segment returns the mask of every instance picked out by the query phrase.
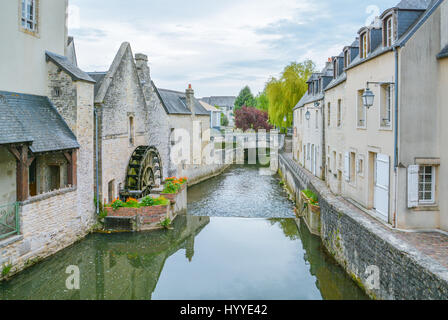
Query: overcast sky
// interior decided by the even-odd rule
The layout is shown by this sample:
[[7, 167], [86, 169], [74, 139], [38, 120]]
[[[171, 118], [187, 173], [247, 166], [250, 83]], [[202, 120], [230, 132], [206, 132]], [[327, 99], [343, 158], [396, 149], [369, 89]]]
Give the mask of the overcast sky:
[[133, 52], [148, 54], [152, 77], [158, 87], [183, 91], [190, 82], [193, 86], [196, 97], [215, 95], [236, 95], [244, 85], [249, 85], [255, 94], [262, 90], [266, 81], [272, 76], [277, 76], [288, 63], [309, 58], [321, 69], [328, 57], [339, 54], [344, 46], [350, 44], [356, 36], [358, 30], [377, 14], [396, 4], [397, 0], [240, 0], [70, 0], [69, 19], [69, 32], [75, 39], [79, 66], [86, 71], [107, 71], [121, 43], [125, 41], [130, 42]]

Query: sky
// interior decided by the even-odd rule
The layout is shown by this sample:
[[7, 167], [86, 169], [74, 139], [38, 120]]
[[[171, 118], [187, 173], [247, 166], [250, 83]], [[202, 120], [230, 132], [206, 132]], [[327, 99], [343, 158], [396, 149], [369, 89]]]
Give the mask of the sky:
[[314, 61], [318, 69], [322, 69], [328, 58], [339, 54], [345, 46], [352, 43], [361, 27], [371, 22], [375, 16], [398, 3], [398, 0], [224, 0], [69, 0], [69, 34], [75, 37], [78, 63], [84, 71], [107, 71], [122, 42], [130, 42], [134, 54], [143, 53], [148, 55], [152, 79], [158, 87], [182, 91], [191, 83], [197, 97], [224, 95], [236, 96], [242, 87], [249, 85], [254, 95], [263, 90], [265, 83], [273, 76], [277, 78], [285, 66], [294, 61], [300, 62], [309, 59]]

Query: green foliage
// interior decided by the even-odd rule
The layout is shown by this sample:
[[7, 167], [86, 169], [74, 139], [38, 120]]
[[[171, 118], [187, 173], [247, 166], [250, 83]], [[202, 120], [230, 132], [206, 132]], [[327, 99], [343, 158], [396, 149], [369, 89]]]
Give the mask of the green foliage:
[[[302, 63], [293, 62], [285, 67], [279, 79], [272, 77], [267, 83], [264, 91], [266, 94], [268, 101], [268, 105], [269, 121], [279, 128], [286, 128], [292, 125], [293, 113], [293, 109], [307, 90], [307, 86], [306, 82], [314, 71], [315, 69], [315, 65], [311, 60], [307, 60]], [[286, 123], [283, 121], [286, 115]]]
[[111, 207], [114, 209], [112, 210], [117, 210], [119, 208], [124, 207], [127, 205], [124, 202], [118, 199], [112, 202]]
[[310, 190], [307, 189], [302, 191], [302, 192], [309, 200], [310, 198], [310, 203], [314, 205], [318, 205], [318, 199], [316, 194], [315, 194]]
[[266, 91], [262, 91], [264, 92], [260, 92], [255, 99], [256, 99], [256, 108], [263, 111], [268, 111], [269, 109], [269, 101], [267, 96]]
[[229, 121], [227, 116], [223, 113], [221, 113], [221, 126], [227, 126], [229, 125]]
[[12, 265], [10, 264], [7, 264], [3, 265], [1, 276], [2, 275], [4, 277], [8, 275], [10, 272], [12, 268]]
[[170, 181], [167, 181], [164, 186], [163, 192], [161, 193], [170, 194], [174, 194], [178, 192], [181, 186]]
[[148, 207], [161, 205], [165, 205], [169, 204], [170, 201], [162, 196], [157, 198], [154, 198], [150, 196], [145, 196], [141, 201], [141, 202], [140, 206], [144, 207]]
[[256, 101], [249, 87], [245, 86], [240, 92], [235, 102], [235, 110], [239, 110], [242, 106], [255, 107], [256, 103]]
[[170, 225], [171, 227], [172, 222], [170, 218], [165, 218], [167, 219], [162, 220], [160, 223], [161, 226], [166, 229], [169, 229]]

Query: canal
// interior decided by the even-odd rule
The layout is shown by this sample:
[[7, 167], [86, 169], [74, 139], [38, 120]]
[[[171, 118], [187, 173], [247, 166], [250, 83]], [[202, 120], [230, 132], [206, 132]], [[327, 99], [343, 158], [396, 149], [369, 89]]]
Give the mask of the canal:
[[[176, 218], [171, 231], [160, 230], [144, 233], [94, 234], [38, 264], [31, 267], [9, 281], [0, 284], [0, 300], [15, 299], [366, 299], [365, 295], [334, 261], [324, 252], [319, 238], [310, 234], [303, 223], [295, 224], [293, 207], [277, 176], [260, 175], [257, 166], [233, 166], [223, 174], [188, 189], [188, 214]], [[78, 266], [80, 271], [80, 290], [68, 290], [65, 285], [67, 277], [66, 270], [67, 266]]]

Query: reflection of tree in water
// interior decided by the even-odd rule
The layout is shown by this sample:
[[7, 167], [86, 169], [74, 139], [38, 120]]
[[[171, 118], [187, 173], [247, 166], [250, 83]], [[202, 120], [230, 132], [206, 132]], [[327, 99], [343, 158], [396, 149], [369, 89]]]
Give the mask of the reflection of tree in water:
[[291, 240], [297, 240], [299, 239], [299, 235], [295, 221], [292, 219], [288, 219], [274, 218], [269, 220], [271, 224], [272, 225], [279, 224], [285, 236]]
[[[173, 230], [157, 230], [149, 232], [132, 234], [128, 233], [107, 235], [97, 234], [91, 235], [81, 242], [57, 254], [51, 258], [23, 272], [9, 282], [0, 284], [0, 300], [13, 299], [150, 299], [155, 288], [166, 260], [172, 255], [182, 249], [186, 249], [186, 257], [190, 262], [194, 254], [194, 238], [211, 220], [207, 217], [180, 216], [173, 222]], [[68, 275], [64, 272], [69, 265], [75, 265], [79, 267], [81, 275], [81, 290], [73, 291], [66, 290], [65, 281]]]
[[301, 220], [298, 228], [298, 233], [303, 245], [304, 251], [305, 249], [304, 260], [308, 262], [310, 266], [310, 273], [316, 277], [316, 285], [319, 289], [324, 299], [329, 300], [350, 300], [367, 299], [367, 297], [348, 276], [332, 257], [330, 257], [324, 250], [324, 248], [320, 238], [310, 233], [305, 223]]

